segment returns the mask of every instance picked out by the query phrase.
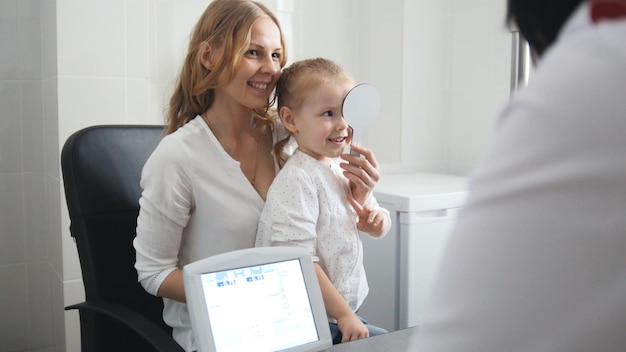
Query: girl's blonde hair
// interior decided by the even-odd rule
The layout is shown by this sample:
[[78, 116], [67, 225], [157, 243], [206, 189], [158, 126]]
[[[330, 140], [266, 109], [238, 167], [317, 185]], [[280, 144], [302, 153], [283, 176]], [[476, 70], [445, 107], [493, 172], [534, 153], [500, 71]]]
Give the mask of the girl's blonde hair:
[[[281, 68], [285, 65], [287, 58], [286, 46], [278, 20], [272, 12], [263, 5], [255, 1], [245, 0], [213, 0], [201, 16], [192, 33], [189, 44], [188, 52], [184, 60], [182, 68], [176, 84], [175, 90], [170, 100], [167, 118], [167, 134], [172, 133], [190, 121], [196, 116], [204, 113], [211, 107], [214, 101], [214, 90], [218, 85], [218, 79], [223, 72], [227, 72], [230, 80], [234, 76], [242, 58], [249, 47], [252, 27], [260, 18], [270, 18], [278, 27], [281, 34], [281, 44], [284, 52], [280, 57], [280, 64]], [[223, 56], [213, 70], [208, 70], [202, 65], [199, 54], [200, 44], [207, 41], [211, 46], [223, 48]], [[266, 126], [273, 126], [276, 116], [268, 112], [273, 100], [268, 97], [267, 107], [252, 110], [256, 125], [260, 129]]]
[[[282, 107], [287, 107], [293, 110], [298, 110], [305, 100], [307, 94], [313, 90], [328, 83], [343, 82], [355, 82], [353, 77], [339, 65], [331, 60], [324, 58], [313, 58], [295, 62], [283, 70], [280, 78], [277, 83], [275, 92], [279, 112]], [[289, 136], [276, 144], [274, 148], [274, 152], [277, 157], [278, 164], [282, 168], [288, 157], [283, 150], [289, 139]]]

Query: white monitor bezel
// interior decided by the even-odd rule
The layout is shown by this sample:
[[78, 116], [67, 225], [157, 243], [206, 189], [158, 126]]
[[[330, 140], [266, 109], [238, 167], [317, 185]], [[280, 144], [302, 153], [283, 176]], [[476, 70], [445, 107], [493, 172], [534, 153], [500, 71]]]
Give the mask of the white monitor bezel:
[[302, 273], [309, 297], [311, 308], [319, 339], [310, 343], [282, 350], [280, 352], [305, 352], [325, 349], [332, 346], [332, 341], [326, 313], [321, 292], [311, 257], [305, 249], [296, 247], [259, 247], [233, 251], [213, 256], [183, 266], [183, 274], [186, 298], [189, 306], [193, 305], [194, 309], [189, 309], [189, 313], [192, 324], [196, 347], [198, 352], [217, 352], [214, 345], [209, 342], [213, 340], [211, 326], [203, 293], [201, 275], [207, 273], [292, 260], [298, 260], [302, 269]]

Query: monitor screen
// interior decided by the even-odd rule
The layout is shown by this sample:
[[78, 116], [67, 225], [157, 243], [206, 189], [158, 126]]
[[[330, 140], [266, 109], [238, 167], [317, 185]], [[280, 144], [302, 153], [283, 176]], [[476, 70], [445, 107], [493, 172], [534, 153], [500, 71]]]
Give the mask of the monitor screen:
[[267, 247], [237, 251], [213, 257], [185, 266], [184, 271], [186, 293], [198, 351], [224, 352], [235, 351], [312, 351], [332, 345], [323, 302], [310, 257], [299, 250], [276, 247]]
[[281, 350], [319, 340], [308, 295], [298, 259], [286, 261], [202, 274], [201, 278], [206, 304], [217, 351], [250, 351], [254, 350], [275, 351]]

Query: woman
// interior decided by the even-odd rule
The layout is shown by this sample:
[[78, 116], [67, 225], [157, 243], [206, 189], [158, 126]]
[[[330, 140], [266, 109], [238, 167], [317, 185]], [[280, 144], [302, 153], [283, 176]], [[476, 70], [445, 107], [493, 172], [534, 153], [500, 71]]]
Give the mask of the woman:
[[[249, 0], [214, 0], [206, 9], [194, 29], [175, 91], [170, 102], [167, 134], [144, 166], [141, 183], [143, 190], [134, 245], [137, 253], [136, 267], [139, 280], [147, 292], [164, 298], [164, 321], [173, 328], [173, 338], [189, 352], [195, 349], [185, 298], [181, 268], [186, 264], [219, 253], [254, 246], [257, 224], [269, 186], [274, 178], [277, 167], [272, 151], [274, 144], [287, 134], [269, 111], [271, 93], [286, 62], [286, 50], [279, 23], [274, 15], [263, 5]], [[344, 166], [356, 197], [371, 192], [379, 177], [376, 162], [370, 150], [356, 146], [366, 158], [357, 158], [345, 154], [344, 159], [357, 164]]]

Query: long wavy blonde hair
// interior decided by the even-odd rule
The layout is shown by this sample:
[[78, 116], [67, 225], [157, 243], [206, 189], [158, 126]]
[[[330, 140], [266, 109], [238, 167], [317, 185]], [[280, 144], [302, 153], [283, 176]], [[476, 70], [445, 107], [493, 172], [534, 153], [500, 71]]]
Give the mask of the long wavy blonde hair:
[[[215, 97], [214, 89], [218, 87], [218, 79], [223, 72], [229, 72], [229, 81], [233, 77], [238, 68], [242, 58], [249, 47], [252, 27], [260, 18], [270, 18], [279, 28], [281, 35], [281, 44], [283, 48], [283, 53], [280, 58], [280, 66], [284, 68], [287, 58], [285, 42], [279, 22], [273, 13], [263, 5], [257, 2], [248, 0], [213, 0], [201, 16], [192, 33], [187, 53], [172, 96], [170, 100], [167, 116], [167, 134], [172, 133], [190, 121], [196, 116], [205, 113], [212, 105]], [[207, 41], [212, 47], [222, 47], [224, 54], [213, 70], [208, 70], [202, 65], [199, 54], [200, 44]], [[262, 129], [266, 126], [275, 124], [276, 115], [269, 112], [275, 98], [268, 97], [268, 101], [265, 107], [253, 110], [253, 115], [257, 129]]]

